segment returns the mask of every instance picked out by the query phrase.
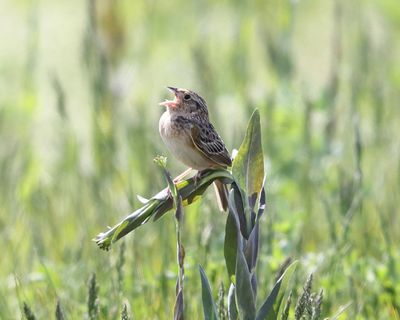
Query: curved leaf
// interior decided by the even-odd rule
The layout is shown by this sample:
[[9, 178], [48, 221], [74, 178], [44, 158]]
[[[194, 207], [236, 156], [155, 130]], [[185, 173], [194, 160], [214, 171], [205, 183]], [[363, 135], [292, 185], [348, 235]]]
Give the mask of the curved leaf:
[[233, 176], [240, 187], [251, 198], [254, 193], [258, 195], [262, 187], [264, 175], [264, 167], [262, 147], [261, 137], [260, 118], [259, 111], [256, 109], [253, 113], [249, 122], [244, 140], [243, 141], [233, 162], [232, 169]]
[[228, 273], [230, 280], [235, 275], [237, 250], [239, 238], [240, 236], [236, 210], [234, 199], [234, 192], [235, 191], [231, 190], [229, 196], [229, 210], [226, 223], [225, 230], [224, 253], [225, 260]]
[[252, 271], [255, 269], [258, 258], [259, 244], [259, 220], [257, 220], [249, 236], [248, 240], [245, 245], [244, 252], [250, 271]]
[[199, 265], [199, 270], [201, 278], [202, 290], [202, 300], [204, 315], [204, 319], [207, 320], [217, 320], [218, 318], [216, 307], [215, 303], [213, 299], [211, 289], [209, 283], [209, 282], [203, 268]]
[[[168, 191], [167, 187], [155, 195], [141, 207], [126, 217], [120, 222], [108, 230], [99, 234], [94, 240], [102, 250], [109, 250], [112, 244], [130, 232], [147, 222], [152, 218], [156, 220], [172, 209], [174, 204], [171, 195]], [[192, 178], [179, 182], [176, 186], [182, 198], [183, 205], [187, 205], [198, 199], [215, 179], [222, 179], [228, 182], [232, 182], [233, 178], [229, 171], [222, 169], [210, 170], [204, 171], [199, 181]], [[172, 188], [174, 193], [176, 191]]]
[[236, 263], [236, 289], [235, 287], [236, 300], [240, 317], [240, 319], [247, 320], [254, 320], [256, 312], [254, 295], [251, 282], [251, 275], [248, 268], [247, 263], [242, 250], [241, 251], [240, 246], [238, 246], [237, 256]]
[[284, 295], [285, 295], [286, 289], [297, 264], [297, 260], [289, 266], [278, 280], [275, 285], [271, 292], [261, 307], [257, 314], [256, 320], [277, 320], [278, 316]]
[[232, 283], [231, 283], [228, 294], [228, 314], [229, 320], [237, 320], [238, 318], [238, 314], [236, 305], [235, 292], [235, 285]]

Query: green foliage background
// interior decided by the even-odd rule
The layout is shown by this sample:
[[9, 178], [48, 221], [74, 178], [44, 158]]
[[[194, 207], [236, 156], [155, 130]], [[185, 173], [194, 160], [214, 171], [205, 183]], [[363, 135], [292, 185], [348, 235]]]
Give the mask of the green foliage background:
[[[140, 205], [135, 195], [151, 196], [166, 184], [151, 160], [159, 153], [168, 155], [158, 134], [158, 120], [163, 110], [156, 104], [167, 96], [166, 85], [190, 88], [202, 94], [209, 103], [211, 117], [230, 150], [238, 148], [243, 138], [248, 119], [255, 107], [260, 110], [267, 177], [267, 211], [262, 220], [259, 274], [259, 297], [270, 291], [276, 271], [288, 255], [300, 261], [297, 274], [298, 289], [306, 274], [314, 272], [315, 287], [324, 289], [323, 316], [332, 315], [349, 302], [353, 302], [343, 315], [342, 319], [397, 319], [400, 311], [399, 218], [400, 190], [400, 41], [400, 7], [397, 0], [335, 1], [169, 1], [21, 0], [1, 2], [0, 14], [0, 239], [2, 246], [0, 261], [0, 319], [20, 318], [24, 300], [39, 318], [53, 318], [58, 298], [66, 315], [73, 320], [86, 314], [87, 281], [93, 271], [97, 275], [101, 318], [116, 318], [125, 302], [136, 319], [168, 319], [172, 317], [177, 270], [173, 214], [137, 230], [107, 253], [98, 249], [91, 239], [108, 225], [112, 225]], [[212, 192], [206, 198], [186, 209], [182, 237], [186, 249], [185, 280], [186, 314], [201, 317], [201, 286], [197, 264], [203, 265], [214, 290], [228, 278], [224, 266], [223, 247], [225, 216], [218, 213]], [[169, 170], [176, 175], [185, 168], [170, 158]]]

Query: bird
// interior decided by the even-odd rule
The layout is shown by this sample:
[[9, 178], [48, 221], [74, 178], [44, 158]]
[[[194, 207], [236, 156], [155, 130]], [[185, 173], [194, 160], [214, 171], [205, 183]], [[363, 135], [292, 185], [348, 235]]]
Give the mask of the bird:
[[[161, 102], [159, 103], [166, 108], [159, 121], [159, 132], [163, 141], [168, 149], [178, 160], [191, 169], [197, 170], [199, 175], [203, 170], [214, 168], [214, 169], [231, 167], [232, 163], [231, 156], [222, 139], [210, 121], [207, 104], [205, 100], [198, 94], [194, 91], [182, 88], [168, 87], [166, 88], [174, 94], [174, 99]], [[214, 180], [214, 186], [216, 191], [219, 209], [226, 212], [228, 205], [228, 195], [227, 186], [218, 180]]]

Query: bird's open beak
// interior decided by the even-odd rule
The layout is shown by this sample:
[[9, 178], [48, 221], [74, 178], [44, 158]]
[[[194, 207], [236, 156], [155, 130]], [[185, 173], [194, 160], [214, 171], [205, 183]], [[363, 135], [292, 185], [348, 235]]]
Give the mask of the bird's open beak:
[[178, 94], [178, 89], [174, 87], [167, 87], [167, 89], [173, 93], [174, 93], [174, 100], [166, 100], [162, 102], [159, 103], [159, 105], [160, 105], [173, 108], [177, 107], [178, 101], [177, 92]]
[[178, 88], [172, 87], [167, 87], [168, 90], [175, 94], [178, 92]]

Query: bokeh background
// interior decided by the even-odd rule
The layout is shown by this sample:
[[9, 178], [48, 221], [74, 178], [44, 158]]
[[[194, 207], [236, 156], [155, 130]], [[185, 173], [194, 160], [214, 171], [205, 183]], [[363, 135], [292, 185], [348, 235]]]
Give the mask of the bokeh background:
[[[21, 317], [22, 302], [27, 302], [38, 317], [44, 319], [53, 317], [57, 299], [70, 320], [86, 315], [87, 281], [92, 272], [97, 274], [101, 318], [116, 318], [124, 301], [136, 319], [171, 319], [173, 312], [177, 268], [173, 214], [140, 228], [108, 252], [100, 251], [91, 239], [140, 205], [136, 193], [148, 197], [166, 185], [152, 159], [159, 154], [169, 155], [158, 134], [158, 120], [163, 111], [157, 103], [168, 96], [166, 85], [191, 88], [208, 100], [211, 118], [230, 150], [240, 146], [250, 114], [256, 108], [260, 109], [267, 176], [267, 212], [262, 221], [261, 259], [258, 266], [260, 298], [269, 291], [280, 264], [289, 256], [300, 261], [296, 279], [298, 290], [309, 273], [314, 272], [315, 289], [324, 289], [323, 316], [332, 316], [350, 302], [340, 319], [398, 319], [400, 307], [399, 207], [400, 201], [400, 6], [397, 0], [333, 1], [287, 0], [242, 1], [74, 0], [20, 0], [1, 2], [0, 19], [0, 267], [0, 319], [16, 319]], [[198, 264], [204, 265], [216, 296], [220, 282], [228, 283], [223, 254], [224, 225], [226, 217], [218, 212], [212, 191], [204, 199], [185, 210], [183, 240], [186, 250], [185, 308], [190, 319], [201, 318], [202, 312]], [[186, 169], [170, 157], [169, 169], [174, 176]]]

